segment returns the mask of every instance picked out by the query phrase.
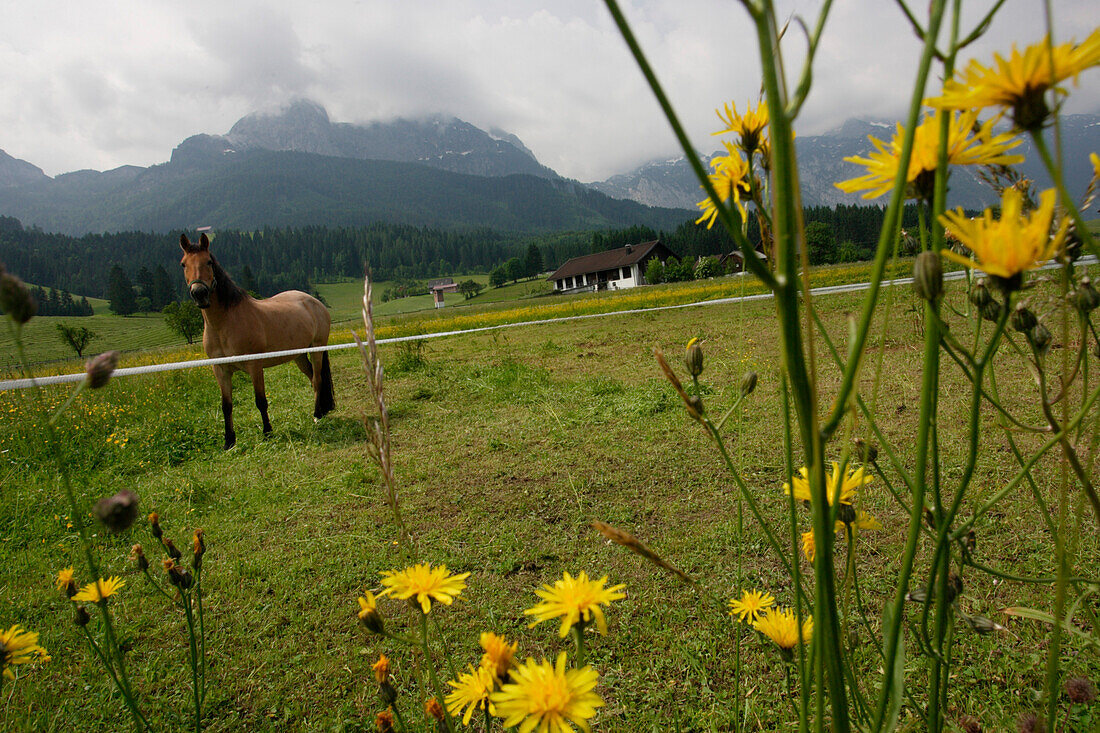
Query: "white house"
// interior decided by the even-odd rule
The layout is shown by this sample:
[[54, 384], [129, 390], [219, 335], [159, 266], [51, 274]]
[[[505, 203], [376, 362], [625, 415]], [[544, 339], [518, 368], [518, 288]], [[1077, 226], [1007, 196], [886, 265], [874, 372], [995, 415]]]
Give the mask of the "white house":
[[645, 283], [644, 271], [649, 261], [655, 258], [665, 261], [675, 254], [658, 240], [641, 243], [569, 259], [548, 278], [554, 285], [555, 292], [559, 293], [631, 288]]

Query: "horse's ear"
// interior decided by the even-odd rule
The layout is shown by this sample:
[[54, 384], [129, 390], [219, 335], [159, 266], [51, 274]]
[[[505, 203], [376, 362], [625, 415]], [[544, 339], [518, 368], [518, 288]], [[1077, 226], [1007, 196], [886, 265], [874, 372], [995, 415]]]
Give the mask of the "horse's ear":
[[210, 240], [205, 232], [201, 234], [200, 239], [198, 251], [207, 251], [209, 248]]
[[181, 234], [180, 241], [180, 246], [182, 250], [186, 253], [191, 252], [192, 246], [186, 234]]

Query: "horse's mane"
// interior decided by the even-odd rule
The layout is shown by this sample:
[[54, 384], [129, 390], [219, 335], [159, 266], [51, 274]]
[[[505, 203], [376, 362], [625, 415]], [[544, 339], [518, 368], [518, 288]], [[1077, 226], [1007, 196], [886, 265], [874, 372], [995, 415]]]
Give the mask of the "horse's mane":
[[247, 295], [246, 291], [237, 285], [216, 259], [211, 255], [211, 265], [215, 279], [215, 286], [214, 290], [220, 304], [227, 309], [239, 304]]

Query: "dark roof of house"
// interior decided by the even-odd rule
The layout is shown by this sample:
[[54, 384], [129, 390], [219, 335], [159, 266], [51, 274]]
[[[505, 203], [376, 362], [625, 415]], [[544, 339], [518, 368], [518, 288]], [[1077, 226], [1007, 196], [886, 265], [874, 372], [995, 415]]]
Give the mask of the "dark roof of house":
[[674, 254], [659, 239], [647, 242], [599, 252], [570, 259], [549, 276], [548, 280], [553, 280], [634, 265], [652, 254], [656, 254], [664, 259]]
[[449, 277], [435, 279], [428, 281], [428, 287], [429, 289], [433, 288], [437, 286], [453, 284], [453, 278]]

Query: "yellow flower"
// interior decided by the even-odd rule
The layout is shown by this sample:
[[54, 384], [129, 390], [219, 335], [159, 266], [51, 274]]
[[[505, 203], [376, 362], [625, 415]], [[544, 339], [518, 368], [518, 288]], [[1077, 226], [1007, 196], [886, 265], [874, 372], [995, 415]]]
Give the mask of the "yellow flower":
[[48, 662], [50, 658], [45, 649], [37, 644], [38, 638], [38, 633], [24, 630], [17, 624], [0, 633], [0, 668], [5, 679], [12, 679], [16, 678], [10, 667], [37, 661]]
[[802, 624], [800, 633], [797, 617], [792, 610], [775, 608], [770, 610], [759, 618], [754, 624], [754, 628], [766, 636], [784, 650], [790, 650], [799, 643], [808, 641], [812, 638], [813, 624], [812, 616], [806, 616]]
[[74, 567], [70, 566], [71, 567], [63, 569], [58, 572], [56, 583], [57, 590], [61, 590], [67, 587], [74, 582]]
[[589, 666], [579, 669], [566, 669], [566, 654], [561, 652], [554, 665], [544, 659], [539, 662], [530, 659], [513, 670], [511, 677], [513, 682], [503, 685], [500, 691], [493, 693], [490, 698], [503, 722], [505, 728], [519, 725], [519, 733], [529, 733], [537, 729], [538, 733], [572, 733], [574, 724], [584, 731], [591, 731], [588, 722], [605, 703], [594, 691], [599, 674]]
[[1090, 161], [1093, 167], [1093, 179], [1100, 179], [1100, 157], [1095, 153], [1090, 153]]
[[1049, 46], [1049, 38], [1027, 47], [1022, 54], [1014, 44], [1009, 59], [994, 53], [994, 67], [988, 67], [972, 59], [960, 75], [947, 81], [940, 97], [924, 100], [927, 105], [944, 109], [979, 109], [994, 106], [1010, 109], [1017, 127], [1027, 130], [1039, 129], [1050, 113], [1044, 94], [1052, 88], [1059, 97], [1068, 94], [1066, 90], [1055, 85], [1072, 77], [1074, 81], [1081, 72], [1100, 63], [1100, 27], [1091, 33], [1081, 44], [1067, 43], [1054, 46]]
[[71, 600], [75, 602], [96, 602], [103, 601], [118, 591], [126, 582], [117, 576], [113, 576], [106, 579], [101, 579], [96, 582], [90, 583], [84, 586]]
[[876, 531], [884, 529], [881, 524], [875, 517], [864, 511], [857, 510], [856, 514], [856, 518], [852, 525], [855, 529]]
[[766, 591], [762, 593], [754, 589], [743, 591], [740, 600], [732, 599], [729, 603], [730, 610], [729, 615], [738, 615], [740, 621], [745, 621], [746, 617], [750, 623], [755, 622], [762, 612], [775, 604], [775, 597]]
[[390, 667], [389, 660], [384, 654], [380, 654], [378, 661], [371, 666], [375, 676], [376, 682], [380, 685], [388, 681]]
[[[711, 165], [715, 172], [709, 175], [710, 180], [722, 202], [732, 199], [740, 212], [743, 220], [746, 216], [746, 210], [741, 201], [742, 194], [750, 194], [749, 166], [736, 149], [729, 142], [724, 142], [728, 155], [718, 156], [711, 160]], [[694, 223], [700, 224], [706, 221], [708, 229], [712, 227], [717, 217], [717, 208], [713, 200], [709, 197], [696, 204], [704, 213]]]
[[497, 677], [503, 679], [514, 662], [514, 655], [518, 647], [518, 643], [509, 643], [506, 638], [491, 632], [483, 632], [480, 636], [480, 644], [484, 651], [480, 665], [487, 668]]
[[738, 136], [737, 145], [742, 151], [751, 156], [754, 151], [761, 150], [767, 139], [764, 132], [769, 122], [769, 113], [766, 101], [761, 101], [755, 111], [750, 106], [744, 115], [737, 114], [735, 103], [726, 104], [724, 110], [715, 110], [719, 118], [727, 126], [723, 129], [713, 135], [733, 134]]
[[431, 608], [431, 601], [434, 600], [449, 606], [466, 586], [465, 581], [470, 572], [454, 575], [449, 574], [446, 566], [431, 567], [430, 563], [421, 563], [401, 571], [382, 571], [382, 584], [387, 587], [379, 596], [391, 595], [395, 598], [404, 600], [415, 597], [424, 613], [428, 613]]
[[814, 561], [816, 554], [816, 543], [813, 531], [809, 531], [801, 534], [801, 544], [802, 550], [808, 561], [812, 563]]
[[[874, 477], [865, 475], [865, 469], [861, 467], [853, 472], [846, 470], [844, 476], [840, 476], [840, 466], [833, 461], [831, 474], [827, 481], [828, 501], [830, 505], [834, 504], [838, 498], [841, 504], [852, 504], [858, 489], [872, 481]], [[784, 493], [791, 494], [793, 484], [793, 494], [796, 500], [811, 502], [811, 496], [807, 467], [801, 467], [798, 476], [793, 477], [791, 482], [783, 485]], [[839, 486], [839, 497], [837, 496]]]
[[[953, 111], [949, 126], [946, 152], [948, 165], [1009, 165], [1023, 162], [1023, 156], [1007, 153], [1022, 142], [1011, 133], [993, 134], [994, 119], [986, 122], [975, 131], [978, 113], [974, 111], [961, 114]], [[867, 137], [877, 150], [866, 157], [850, 156], [843, 161], [864, 166], [868, 170], [865, 175], [834, 184], [837, 188], [848, 193], [867, 190], [862, 197], [866, 199], [875, 198], [891, 191], [897, 174], [905, 131], [899, 122], [889, 145], [871, 135]], [[935, 173], [938, 164], [940, 115], [945, 112], [937, 112], [926, 116], [915, 131], [913, 147], [906, 178], [906, 197], [931, 200]]]
[[581, 571], [575, 579], [566, 571], [562, 579], [555, 582], [553, 586], [545, 585], [540, 589], [536, 590], [536, 594], [543, 599], [542, 603], [524, 611], [524, 615], [532, 615], [537, 619], [528, 626], [533, 627], [544, 621], [562, 617], [562, 623], [558, 635], [563, 638], [568, 635], [570, 628], [582, 620], [587, 623], [594, 615], [600, 634], [606, 634], [607, 628], [601, 605], [606, 605], [615, 600], [625, 598], [625, 594], [621, 592], [625, 585], [621, 584], [606, 588], [607, 575], [597, 581], [590, 581], [585, 572]]
[[470, 720], [475, 711], [487, 708], [490, 715], [496, 715], [495, 707], [490, 700], [490, 696], [494, 690], [496, 679], [491, 669], [483, 665], [477, 668], [469, 666], [469, 671], [461, 675], [457, 681], [447, 681], [454, 690], [446, 696], [445, 701], [449, 712], [456, 716], [465, 709], [462, 721], [464, 725], [469, 725]]
[[1005, 279], [1010, 279], [1026, 270], [1033, 269], [1053, 256], [1064, 239], [1069, 219], [1065, 219], [1053, 237], [1050, 230], [1057, 196], [1053, 189], [1042, 192], [1038, 209], [1026, 215], [1022, 214], [1023, 196], [1015, 187], [1004, 190], [999, 220], [994, 220], [992, 211], [987, 209], [980, 218], [968, 219], [960, 209], [946, 213], [939, 218], [945, 228], [977, 256], [978, 263], [947, 249], [942, 250], [942, 256], [968, 267], [979, 267], [987, 273]]

